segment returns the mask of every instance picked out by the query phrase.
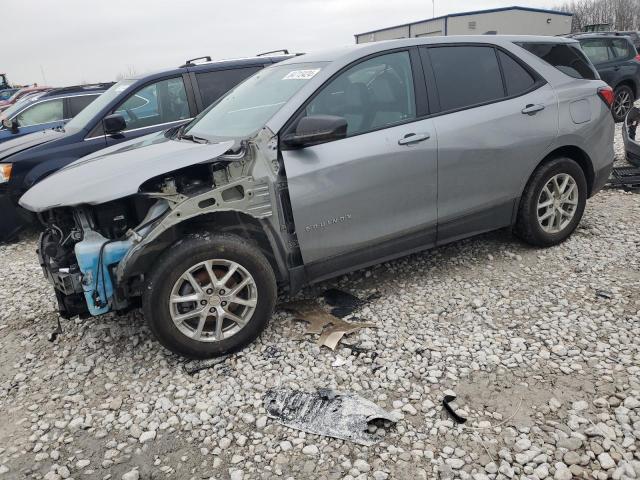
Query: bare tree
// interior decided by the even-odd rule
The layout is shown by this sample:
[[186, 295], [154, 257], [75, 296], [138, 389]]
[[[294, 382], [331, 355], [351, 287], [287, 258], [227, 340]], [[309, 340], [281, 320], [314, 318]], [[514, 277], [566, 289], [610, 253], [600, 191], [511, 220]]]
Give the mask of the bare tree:
[[559, 10], [573, 13], [572, 28], [572, 32], [578, 32], [583, 30], [585, 26], [596, 24], [609, 24], [613, 30], [638, 30], [640, 22], [640, 0], [570, 0], [559, 6]]
[[128, 65], [127, 64], [125, 72], [121, 72], [116, 75], [116, 81], [119, 81], [124, 79], [133, 77], [137, 75], [137, 71], [133, 65]]

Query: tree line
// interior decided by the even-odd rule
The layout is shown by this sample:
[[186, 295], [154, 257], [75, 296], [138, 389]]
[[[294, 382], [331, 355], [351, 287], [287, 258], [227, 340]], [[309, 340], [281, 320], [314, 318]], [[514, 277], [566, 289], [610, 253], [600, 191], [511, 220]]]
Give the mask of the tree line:
[[610, 24], [612, 30], [639, 30], [640, 20], [640, 0], [571, 0], [564, 3], [558, 7], [558, 10], [573, 13], [572, 26], [572, 32], [578, 32], [582, 31], [586, 25], [601, 24]]

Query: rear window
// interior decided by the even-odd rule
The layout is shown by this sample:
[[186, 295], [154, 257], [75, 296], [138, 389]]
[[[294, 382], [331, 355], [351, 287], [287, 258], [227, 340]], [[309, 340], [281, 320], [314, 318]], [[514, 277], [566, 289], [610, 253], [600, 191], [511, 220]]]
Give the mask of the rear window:
[[573, 78], [594, 80], [598, 78], [595, 70], [590, 62], [579, 47], [575, 44], [559, 43], [549, 43], [523, 42], [517, 44], [537, 56], [557, 69]]
[[633, 56], [631, 52], [631, 45], [627, 40], [623, 39], [612, 39], [611, 41], [612, 47], [615, 57], [620, 59], [627, 58]]
[[477, 46], [449, 46], [428, 48], [434, 72], [442, 110], [450, 110], [485, 103], [505, 97], [500, 69], [495, 51], [492, 47]]
[[606, 62], [610, 60], [611, 52], [609, 48], [608, 41], [604, 39], [586, 39], [584, 40], [580, 40], [581, 47], [589, 59], [595, 64]]
[[239, 68], [227, 70], [222, 70], [196, 74], [197, 83], [200, 90], [202, 101], [205, 108], [213, 103], [239, 83], [258, 71], [263, 67], [250, 67], [248, 68]]
[[525, 93], [533, 87], [536, 81], [530, 73], [516, 61], [508, 55], [501, 51], [498, 51], [498, 54], [502, 68], [508, 96], [515, 96]]

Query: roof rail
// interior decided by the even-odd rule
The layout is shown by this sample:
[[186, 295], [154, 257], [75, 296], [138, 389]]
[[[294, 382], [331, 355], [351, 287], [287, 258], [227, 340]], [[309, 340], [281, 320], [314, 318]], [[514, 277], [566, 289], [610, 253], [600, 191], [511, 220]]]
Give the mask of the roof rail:
[[280, 49], [276, 50], [260, 53], [255, 56], [261, 57], [259, 56], [265, 56], [277, 53], [282, 52], [283, 55], [288, 55], [289, 53], [290, 52], [286, 49]]
[[205, 59], [204, 60], [207, 62], [211, 62], [212, 60], [211, 56], [204, 56], [200, 57], [197, 57], [186, 61], [185, 64], [181, 65], [180, 68], [196, 65], [196, 61]]
[[103, 82], [99, 83], [81, 85], [77, 85], [57, 88], [53, 88], [49, 91], [57, 93], [56, 94], [69, 92], [84, 91], [100, 89], [104, 89], [105, 90], [111, 87], [116, 82]]

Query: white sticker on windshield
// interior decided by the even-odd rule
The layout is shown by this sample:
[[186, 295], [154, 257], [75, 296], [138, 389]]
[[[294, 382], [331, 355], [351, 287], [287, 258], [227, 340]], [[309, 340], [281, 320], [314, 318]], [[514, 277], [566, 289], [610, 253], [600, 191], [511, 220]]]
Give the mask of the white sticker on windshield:
[[307, 69], [305, 70], [295, 70], [290, 72], [282, 78], [284, 80], [307, 80], [313, 78], [321, 69]]

